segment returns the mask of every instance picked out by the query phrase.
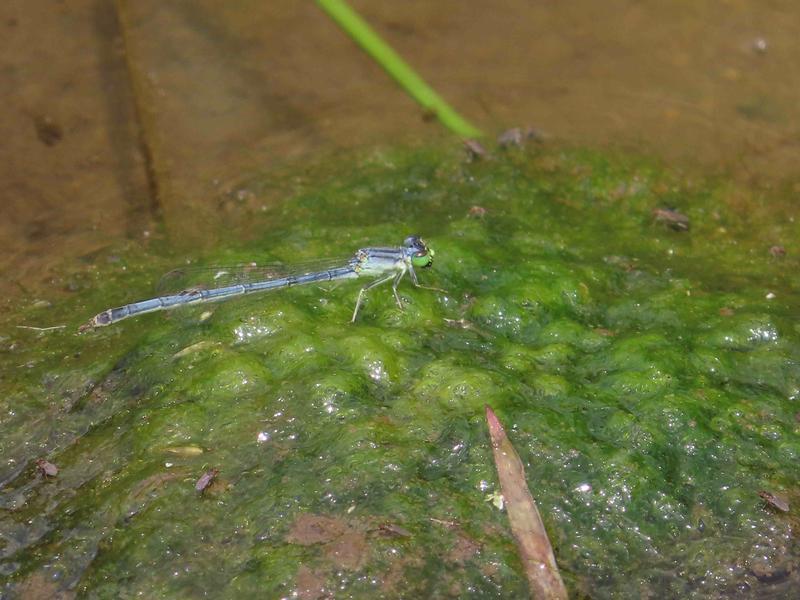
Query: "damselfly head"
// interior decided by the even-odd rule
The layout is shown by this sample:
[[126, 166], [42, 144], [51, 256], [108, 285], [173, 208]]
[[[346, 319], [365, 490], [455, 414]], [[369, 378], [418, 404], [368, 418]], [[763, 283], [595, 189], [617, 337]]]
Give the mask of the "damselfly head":
[[411, 262], [414, 267], [421, 268], [428, 268], [432, 266], [434, 251], [426, 245], [424, 241], [419, 236], [408, 236], [404, 242], [404, 246], [410, 257]]

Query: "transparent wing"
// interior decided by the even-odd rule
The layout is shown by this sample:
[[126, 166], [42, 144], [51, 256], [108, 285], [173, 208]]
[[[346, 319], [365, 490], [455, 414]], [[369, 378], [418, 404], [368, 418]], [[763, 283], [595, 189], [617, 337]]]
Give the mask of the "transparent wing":
[[238, 265], [186, 266], [169, 271], [161, 278], [156, 287], [156, 292], [159, 296], [174, 294], [197, 289], [210, 289], [255, 282], [264, 281], [325, 271], [334, 268], [346, 266], [351, 263], [352, 258], [322, 259], [290, 264], [276, 263], [258, 264], [254, 263]]

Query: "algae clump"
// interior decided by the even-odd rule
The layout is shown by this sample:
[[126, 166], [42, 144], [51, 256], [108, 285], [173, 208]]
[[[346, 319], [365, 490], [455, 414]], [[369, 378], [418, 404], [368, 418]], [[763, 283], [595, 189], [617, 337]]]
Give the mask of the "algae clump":
[[[157, 250], [126, 252], [123, 263], [77, 273], [81, 293], [59, 307], [22, 309], [13, 319], [61, 318], [71, 326], [44, 336], [4, 327], [5, 365], [27, 365], [0, 381], [0, 482], [0, 590], [14, 590], [43, 574], [92, 598], [127, 594], [190, 596], [214, 589], [229, 595], [287, 596], [308, 578], [353, 597], [469, 595], [519, 597], [527, 588], [504, 517], [487, 499], [497, 488], [482, 406], [492, 405], [521, 456], [568, 588], [594, 597], [703, 596], [766, 590], [779, 593], [797, 585], [800, 557], [791, 517], [768, 511], [756, 493], [764, 489], [798, 499], [800, 335], [793, 312], [799, 301], [796, 258], [774, 259], [762, 248], [752, 222], [725, 205], [725, 182], [692, 182], [646, 162], [554, 149], [502, 153], [489, 161], [469, 163], [441, 150], [397, 151], [348, 165], [346, 177], [327, 171], [285, 202], [269, 230], [202, 256], [209, 263], [318, 258], [374, 245], [399, 245], [408, 234], [420, 234], [436, 252], [434, 267], [419, 274], [422, 283], [442, 291], [399, 286], [406, 310], [399, 311], [388, 287], [372, 289], [355, 325], [348, 324], [360, 281], [327, 288], [308, 286], [166, 314], [148, 315], [78, 337], [72, 327], [103, 308], [145, 297], [171, 257]], [[674, 231], [654, 218], [652, 210], [677, 198], [692, 224], [689, 231]], [[44, 455], [60, 469], [56, 478], [37, 477], [32, 461]], [[220, 472], [202, 496], [194, 492], [195, 481], [213, 468]], [[307, 520], [327, 524], [312, 541], [298, 533]], [[170, 453], [170, 448], [199, 448], [197, 452]]]

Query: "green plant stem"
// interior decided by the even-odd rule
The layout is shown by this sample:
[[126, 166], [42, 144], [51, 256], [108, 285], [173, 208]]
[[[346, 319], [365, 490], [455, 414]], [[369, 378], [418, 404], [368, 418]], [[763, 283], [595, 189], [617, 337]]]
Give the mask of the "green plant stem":
[[424, 108], [434, 113], [442, 124], [458, 135], [464, 137], [481, 137], [482, 132], [462, 117], [451, 107], [430, 87], [424, 81], [347, 3], [342, 0], [317, 0], [318, 5], [360, 46]]

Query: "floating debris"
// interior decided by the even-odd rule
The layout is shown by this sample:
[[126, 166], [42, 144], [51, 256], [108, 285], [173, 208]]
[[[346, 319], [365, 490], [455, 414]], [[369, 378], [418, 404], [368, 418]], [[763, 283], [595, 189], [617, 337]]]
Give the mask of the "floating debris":
[[448, 326], [456, 328], [466, 329], [470, 329], [474, 326], [471, 322], [463, 318], [457, 319], [453, 319], [445, 318], [444, 321]]
[[430, 517], [429, 520], [434, 523], [445, 527], [449, 529], [455, 528], [459, 526], [458, 522], [454, 520], [446, 520]]
[[468, 139], [463, 142], [468, 155], [471, 160], [476, 160], [483, 159], [487, 157], [487, 152], [483, 146], [477, 141], [472, 139]]
[[549, 539], [535, 503], [527, 486], [523, 464], [496, 416], [490, 407], [486, 405], [486, 414], [495, 462], [510, 526], [516, 541], [522, 563], [534, 598], [567, 599], [567, 593], [558, 569]]
[[609, 329], [601, 327], [596, 327], [593, 331], [599, 335], [603, 336], [604, 337], [613, 337], [617, 334], [615, 332]]
[[56, 477], [59, 471], [58, 467], [54, 464], [44, 459], [37, 459], [35, 463], [38, 471], [42, 476], [49, 477]]
[[186, 356], [206, 349], [212, 347], [218, 346], [218, 343], [206, 340], [207, 341], [201, 341], [194, 344], [188, 346], [177, 352], [173, 354], [173, 358], [178, 358]]
[[23, 329], [40, 332], [45, 332], [63, 329], [67, 326], [65, 325], [61, 325], [45, 327], [30, 326], [24, 325], [17, 325], [16, 328]]
[[788, 503], [782, 498], [776, 495], [766, 491], [762, 490], [757, 493], [765, 502], [769, 506], [779, 511], [784, 512], [789, 512], [790, 508]]
[[492, 337], [490, 334], [474, 325], [474, 323], [463, 318], [457, 319], [451, 319], [445, 318], [444, 321], [449, 327], [462, 329], [471, 331], [479, 335], [487, 338]]
[[394, 524], [390, 523], [382, 523], [373, 531], [377, 531], [380, 534], [387, 537], [411, 537], [412, 535], [409, 531], [404, 528]]
[[498, 136], [497, 140], [499, 145], [504, 148], [512, 146], [522, 146], [524, 141], [524, 134], [521, 128], [515, 127], [504, 132]]
[[519, 127], [515, 127], [508, 130], [499, 135], [497, 139], [498, 145], [502, 148], [508, 148], [513, 146], [522, 147], [526, 141], [531, 140], [538, 143], [544, 141], [544, 134], [536, 128], [530, 127], [523, 129]]
[[201, 494], [214, 482], [220, 470], [216, 468], [212, 468], [205, 473], [200, 477], [196, 483], [195, 487], [196, 491]]
[[688, 231], [690, 227], [689, 217], [671, 208], [657, 208], [652, 211], [656, 221], [666, 224], [667, 226], [676, 231]]
[[769, 252], [772, 256], [777, 258], [782, 257], [786, 255], [786, 251], [784, 247], [779, 245], [774, 245], [769, 248]]
[[489, 502], [496, 508], [501, 511], [503, 511], [505, 507], [505, 499], [502, 493], [498, 491], [495, 491], [485, 497], [485, 501]]
[[203, 448], [196, 446], [175, 446], [165, 448], [165, 451], [169, 453], [184, 457], [190, 457], [202, 455], [204, 452]]
[[750, 46], [753, 52], [760, 54], [765, 54], [768, 49], [768, 44], [767, 40], [763, 37], [759, 36], [752, 40]]

